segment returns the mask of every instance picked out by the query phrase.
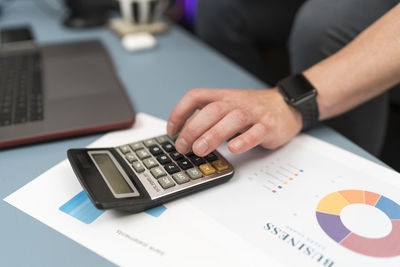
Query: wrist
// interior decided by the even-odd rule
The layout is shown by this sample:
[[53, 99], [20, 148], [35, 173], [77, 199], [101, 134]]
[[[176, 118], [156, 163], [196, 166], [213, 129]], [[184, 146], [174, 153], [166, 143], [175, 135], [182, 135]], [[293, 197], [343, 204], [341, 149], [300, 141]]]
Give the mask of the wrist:
[[297, 74], [286, 78], [278, 82], [277, 86], [279, 91], [288, 105], [296, 109], [300, 112], [302, 119], [302, 129], [307, 130], [311, 128], [318, 123], [319, 119], [319, 113], [318, 106], [316, 100], [318, 93], [314, 85], [310, 83], [306, 77], [302, 74]]
[[274, 91], [274, 92], [276, 96], [275, 100], [279, 105], [279, 106], [284, 108], [280, 109], [279, 108], [279, 113], [286, 114], [285, 116], [290, 122], [297, 130], [297, 133], [301, 131], [303, 125], [302, 116], [299, 110], [291, 105], [287, 103], [283, 95], [282, 95], [277, 87], [270, 89], [267, 90], [270, 91]]

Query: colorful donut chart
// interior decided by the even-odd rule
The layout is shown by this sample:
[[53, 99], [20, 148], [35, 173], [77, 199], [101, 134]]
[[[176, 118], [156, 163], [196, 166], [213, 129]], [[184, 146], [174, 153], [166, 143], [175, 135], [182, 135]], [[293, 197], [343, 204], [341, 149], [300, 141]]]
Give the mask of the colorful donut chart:
[[[353, 251], [364, 255], [376, 257], [392, 257], [400, 255], [400, 205], [385, 196], [376, 193], [360, 190], [342, 190], [327, 195], [317, 204], [316, 214], [317, 220], [320, 226], [327, 235], [342, 246]], [[388, 216], [392, 223], [392, 231], [386, 236], [382, 238], [367, 238], [354, 233], [343, 225], [340, 215], [343, 208], [352, 204], [363, 204], [372, 206], [382, 211]]]

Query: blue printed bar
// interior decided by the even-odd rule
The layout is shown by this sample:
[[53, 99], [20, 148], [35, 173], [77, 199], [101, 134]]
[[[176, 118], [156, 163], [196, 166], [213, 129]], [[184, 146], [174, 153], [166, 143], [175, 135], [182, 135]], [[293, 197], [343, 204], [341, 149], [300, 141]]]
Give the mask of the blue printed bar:
[[59, 210], [77, 219], [86, 224], [90, 224], [91, 223], [104, 213], [104, 210], [99, 210], [93, 205], [88, 197], [84, 191], [82, 191], [71, 199], [59, 208]]
[[145, 212], [150, 215], [154, 217], [159, 217], [167, 208], [165, 206], [161, 205], [147, 210]]

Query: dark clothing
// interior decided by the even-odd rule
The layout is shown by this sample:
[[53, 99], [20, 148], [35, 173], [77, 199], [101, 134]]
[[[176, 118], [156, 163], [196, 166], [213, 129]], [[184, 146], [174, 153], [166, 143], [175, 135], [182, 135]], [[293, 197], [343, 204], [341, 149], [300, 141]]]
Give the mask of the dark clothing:
[[196, 25], [196, 29], [200, 38], [237, 63], [245, 68], [252, 73], [261, 78], [265, 77], [264, 73], [273, 71], [270, 66], [265, 60], [264, 53], [265, 47], [285, 47], [287, 42], [296, 12], [301, 5], [306, 0], [198, 0], [198, 16]]
[[[198, 0], [198, 20], [197, 29], [200, 37], [214, 47], [256, 75], [262, 78], [262, 73], [268, 70], [268, 65], [262, 57], [262, 52], [265, 46], [283, 46], [288, 45], [292, 72], [297, 74], [339, 50], [352, 40], [362, 31], [400, 2], [396, 0], [310, 0], [306, 1], [274, 0]], [[326, 121], [326, 123], [374, 155], [378, 155], [382, 148], [386, 131], [386, 125], [388, 114], [388, 95], [386, 93], [336, 118]]]

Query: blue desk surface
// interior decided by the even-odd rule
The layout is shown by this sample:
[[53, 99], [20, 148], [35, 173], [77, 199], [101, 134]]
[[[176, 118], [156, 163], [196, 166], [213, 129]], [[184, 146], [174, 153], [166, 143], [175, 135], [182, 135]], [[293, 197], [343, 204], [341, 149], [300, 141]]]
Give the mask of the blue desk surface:
[[[118, 74], [123, 83], [136, 110], [166, 119], [173, 107], [187, 90], [194, 88], [204, 87], [227, 88], [265, 88], [265, 85], [176, 26], [172, 26], [167, 34], [157, 37], [158, 47], [154, 50], [142, 52], [130, 53], [123, 49], [118, 38], [106, 28], [86, 30], [72, 30], [63, 28], [61, 24], [61, 14], [50, 15], [37, 8], [34, 1], [15, 1], [7, 6], [4, 16], [0, 18], [0, 27], [19, 24], [31, 24], [38, 43], [44, 43], [95, 38], [101, 39], [111, 54]], [[98, 134], [84, 137], [79, 137], [0, 151], [0, 261], [2, 266], [112, 266], [113, 264], [45, 225], [6, 203], [2, 199], [18, 189], [57, 163], [66, 158], [66, 150], [71, 147], [83, 147], [102, 136]], [[329, 128], [321, 126], [309, 132], [314, 136], [376, 162], [381, 162]]]

